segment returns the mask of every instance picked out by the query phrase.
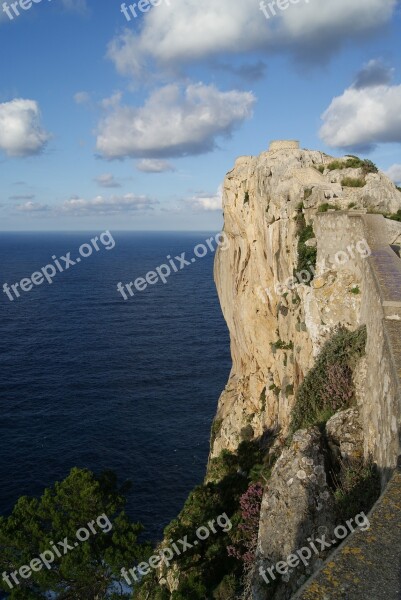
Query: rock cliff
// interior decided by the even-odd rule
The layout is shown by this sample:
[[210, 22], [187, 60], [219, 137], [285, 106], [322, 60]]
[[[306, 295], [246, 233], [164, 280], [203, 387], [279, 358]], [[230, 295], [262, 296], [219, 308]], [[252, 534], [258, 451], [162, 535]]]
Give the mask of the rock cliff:
[[[344, 210], [395, 213], [401, 206], [401, 194], [390, 180], [381, 173], [348, 157], [339, 160], [318, 151], [301, 150], [295, 142], [273, 142], [270, 149], [257, 157], [248, 156], [237, 159], [234, 169], [227, 174], [223, 189], [224, 231], [230, 242], [227, 250], [219, 250], [215, 263], [215, 280], [222, 308], [230, 333], [233, 366], [228, 383], [220, 398], [212, 436], [211, 457], [217, 457], [223, 449], [235, 450], [243, 438], [258, 438], [267, 430], [278, 431], [283, 438], [287, 434], [296, 392], [322, 346], [338, 324], [354, 330], [361, 322], [361, 294], [356, 293], [361, 287], [361, 272], [355, 265], [355, 254], [362, 256], [366, 249], [363, 233], [358, 247], [347, 248], [348, 244], [338, 246], [339, 260], [328, 264], [323, 238], [319, 246], [316, 268], [311, 264], [305, 270], [297, 272], [298, 258], [299, 217], [301, 212], [306, 226], [313, 223], [319, 210]], [[313, 247], [317, 242], [313, 238], [305, 243]], [[308, 286], [308, 276], [315, 279]]]

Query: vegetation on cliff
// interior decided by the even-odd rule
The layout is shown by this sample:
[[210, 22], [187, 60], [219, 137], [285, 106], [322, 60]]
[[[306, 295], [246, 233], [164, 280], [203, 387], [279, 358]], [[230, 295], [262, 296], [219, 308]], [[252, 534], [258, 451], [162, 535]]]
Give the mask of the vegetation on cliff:
[[165, 540], [177, 540], [186, 535], [190, 537], [197, 528], [224, 512], [228, 515], [232, 524], [232, 530], [211, 536], [183, 554], [174, 558], [171, 567], [173, 574], [176, 567], [179, 572], [179, 588], [171, 593], [160, 581], [160, 574], [153, 573], [146, 577], [134, 596], [138, 600], [149, 598], [160, 600], [202, 600], [206, 598], [216, 600], [233, 600], [241, 590], [241, 585], [249, 563], [254, 558], [259, 517], [262, 484], [266, 482], [271, 473], [274, 457], [268, 453], [268, 449], [273, 440], [271, 435], [262, 440], [241, 442], [236, 453], [223, 451], [219, 457], [211, 459], [206, 482], [202, 485], [196, 487], [190, 494], [180, 514], [166, 528], [164, 534]]
[[364, 355], [366, 342], [366, 328], [363, 327], [354, 332], [350, 332], [344, 328], [340, 328], [334, 336], [326, 343], [316, 361], [315, 365], [306, 376], [298, 391], [295, 405], [292, 414], [291, 429], [292, 433], [300, 429], [324, 423], [337, 411], [351, 406], [354, 400], [354, 389], [352, 377], [353, 369], [358, 359]]

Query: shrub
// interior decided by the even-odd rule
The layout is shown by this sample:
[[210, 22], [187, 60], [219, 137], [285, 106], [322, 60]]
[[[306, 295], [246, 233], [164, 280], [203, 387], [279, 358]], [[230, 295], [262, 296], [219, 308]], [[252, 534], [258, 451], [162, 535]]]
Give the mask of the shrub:
[[242, 428], [240, 434], [241, 440], [246, 441], [250, 441], [253, 439], [254, 435], [254, 431], [253, 427], [249, 424]]
[[238, 591], [238, 584], [234, 575], [230, 574], [225, 576], [219, 585], [216, 589], [213, 594], [213, 600], [233, 600], [237, 595]]
[[325, 345], [317, 359], [315, 365], [306, 376], [298, 390], [292, 416], [291, 429], [292, 433], [299, 429], [326, 422], [335, 411], [347, 408], [352, 405], [354, 398], [354, 391], [352, 377], [352, 371], [358, 358], [364, 355], [366, 342], [366, 328], [362, 327], [352, 333], [341, 327]]
[[365, 179], [359, 178], [358, 178], [347, 177], [343, 178], [341, 183], [343, 187], [348, 187], [359, 188], [363, 187], [367, 184], [366, 183]]
[[378, 173], [378, 171], [379, 171], [377, 167], [371, 160], [366, 159], [361, 162], [363, 162], [362, 166], [363, 174], [366, 175], [369, 173]]
[[336, 160], [331, 162], [327, 167], [330, 170], [338, 170], [348, 168], [361, 168], [363, 173], [365, 176], [369, 173], [378, 173], [378, 168], [372, 161], [368, 159], [360, 159], [358, 156], [349, 155], [345, 160]]
[[252, 483], [240, 499], [240, 508], [241, 520], [236, 532], [236, 536], [232, 536], [236, 539], [236, 544], [227, 548], [229, 556], [233, 556], [244, 563], [247, 568], [253, 565], [255, 558], [257, 543], [261, 505], [263, 493], [263, 486], [259, 483]]
[[354, 286], [356, 287], [351, 288], [350, 292], [353, 294], [357, 295], [360, 294], [360, 290], [359, 286]]
[[348, 204], [348, 209], [351, 209], [357, 206], [357, 203], [356, 202], [352, 202]]
[[389, 214], [387, 218], [400, 222], [401, 222], [401, 209], [397, 211], [397, 213], [390, 215]]
[[401, 187], [400, 186], [396, 186], [397, 189], [400, 193], [401, 191]]
[[380, 481], [380, 477], [376, 466], [369, 462], [365, 464], [363, 458], [355, 460], [341, 460], [339, 472], [334, 474], [333, 477], [336, 489], [334, 494], [335, 500], [335, 504], [338, 522], [343, 523], [363, 511], [366, 515], [380, 495], [381, 490]]
[[318, 212], [321, 213], [327, 212], [327, 211], [331, 209], [336, 210], [340, 210], [340, 208], [338, 205], [334, 205], [329, 203], [322, 203], [318, 208]]
[[211, 444], [212, 446], [217, 436], [221, 429], [223, 423], [223, 419], [219, 418], [217, 418], [213, 421], [211, 431]]
[[313, 189], [309, 188], [308, 188], [304, 190], [304, 200], [306, 200], [312, 195], [313, 191]]
[[343, 161], [339, 160], [334, 160], [327, 165], [327, 169], [330, 171], [334, 170], [338, 170], [344, 168], [344, 164]]
[[317, 168], [318, 171], [323, 174], [325, 170], [325, 166], [323, 165], [319, 165]]
[[315, 237], [314, 231], [312, 225], [306, 225], [305, 217], [302, 212], [299, 212], [297, 219], [297, 233], [299, 237], [297, 250], [298, 254], [298, 260], [297, 267], [294, 271], [294, 274], [303, 270], [311, 270], [309, 265], [316, 266], [317, 252], [317, 248], [306, 246], [305, 242]]
[[290, 343], [285, 343], [283, 340], [279, 339], [276, 342], [272, 343], [271, 344], [272, 350], [282, 349], [283, 350], [293, 350], [293, 348], [294, 346], [292, 341], [288, 342]]
[[244, 200], [244, 204], [249, 203], [249, 193], [247, 192], [245, 192]]

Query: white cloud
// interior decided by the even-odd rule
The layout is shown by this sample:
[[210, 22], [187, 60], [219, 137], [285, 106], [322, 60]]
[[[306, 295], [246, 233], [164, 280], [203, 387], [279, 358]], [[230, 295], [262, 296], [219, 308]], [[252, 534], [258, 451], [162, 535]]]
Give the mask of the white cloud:
[[385, 173], [393, 182], [397, 184], [401, 184], [401, 164], [393, 164]]
[[213, 196], [201, 194], [194, 196], [187, 201], [194, 210], [201, 211], [222, 211], [222, 186], [219, 186], [217, 193]]
[[87, 104], [90, 102], [91, 98], [89, 93], [84, 91], [82, 91], [74, 94], [74, 99], [75, 103], [79, 105], [82, 104]]
[[43, 129], [40, 122], [40, 110], [37, 102], [33, 100], [23, 99], [14, 99], [14, 100], [0, 104], [0, 150], [2, 150], [9, 156], [22, 157], [37, 154], [41, 152], [50, 138], [50, 134]]
[[106, 188], [116, 188], [121, 187], [121, 184], [116, 180], [112, 174], [108, 173], [99, 176], [94, 179], [98, 184], [100, 186]]
[[113, 196], [109, 198], [98, 196], [93, 199], [88, 200], [81, 198], [73, 198], [64, 202], [61, 209], [63, 212], [71, 214], [75, 216], [87, 216], [93, 214], [112, 214], [142, 212], [152, 210], [158, 202], [146, 196], [139, 196], [131, 193], [120, 196]]
[[176, 171], [173, 165], [167, 161], [158, 159], [144, 159], [140, 161], [136, 164], [137, 170], [147, 173], [159, 173], [171, 171]]
[[358, 89], [354, 87], [348, 88], [341, 96], [334, 98], [329, 107], [322, 115], [323, 125], [320, 130], [320, 137], [328, 146], [349, 149], [361, 147], [370, 150], [380, 143], [395, 142], [401, 143], [401, 86], [377, 85], [379, 86]]
[[126, 157], [143, 158], [156, 158], [179, 157], [204, 153], [213, 150], [216, 146], [216, 138], [220, 136], [229, 137], [235, 128], [251, 115], [255, 98], [252, 93], [236, 91], [222, 92], [212, 85], [208, 86], [200, 83], [188, 85], [183, 91], [178, 85], [167, 85], [154, 92], [141, 108], [122, 106], [116, 108], [100, 122], [98, 130], [97, 148], [104, 157], [109, 159]]
[[50, 210], [48, 205], [40, 203], [36, 203], [31, 201], [29, 201], [25, 203], [17, 206], [17, 210], [21, 212], [44, 212]]
[[138, 33], [128, 28], [110, 42], [107, 54], [121, 74], [136, 75], [146, 71], [148, 61], [154, 62], [163, 68], [174, 68], [191, 62], [229, 54], [240, 54], [260, 51], [270, 53], [284, 50], [298, 55], [302, 54], [310, 60], [319, 62], [345, 41], [375, 31], [390, 20], [398, 0], [315, 0], [307, 2], [289, 3], [287, 10], [277, 10], [276, 16], [266, 19], [261, 11], [258, 0], [243, 0], [235, 2], [231, 0], [174, 0], [174, 8], [166, 1], [143, 16], [143, 26]]

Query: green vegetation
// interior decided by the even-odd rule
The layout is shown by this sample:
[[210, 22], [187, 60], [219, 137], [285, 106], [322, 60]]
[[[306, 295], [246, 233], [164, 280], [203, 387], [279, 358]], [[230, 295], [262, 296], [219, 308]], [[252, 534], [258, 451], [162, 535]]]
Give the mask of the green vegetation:
[[241, 429], [240, 436], [242, 441], [250, 441], [252, 440], [254, 436], [254, 432], [253, 427], [249, 424], [247, 425]]
[[335, 170], [339, 170], [345, 168], [346, 168], [345, 165], [344, 161], [339, 160], [335, 160], [326, 165], [326, 166], [329, 171]]
[[348, 168], [361, 168], [365, 177], [369, 173], [377, 173], [378, 169], [376, 165], [371, 161], [367, 159], [361, 159], [356, 156], [349, 155], [345, 160], [337, 160], [333, 161], [326, 166], [330, 171], [334, 170], [338, 170]]
[[348, 204], [348, 209], [351, 209], [357, 206], [357, 203], [356, 202], [352, 202]]
[[322, 203], [318, 208], [318, 212], [320, 213], [324, 213], [328, 211], [329, 210], [341, 210], [339, 206], [328, 203]]
[[261, 411], [264, 412], [266, 408], [266, 388], [264, 388], [261, 393], [260, 398], [261, 407]]
[[[316, 267], [317, 252], [317, 248], [307, 246], [305, 242], [315, 237], [312, 224], [306, 226], [306, 220], [301, 208], [299, 208], [297, 218], [297, 235], [299, 236], [297, 249], [298, 255], [298, 260], [297, 267], [294, 271], [294, 277], [297, 272], [305, 270], [310, 272], [310, 265], [314, 268]], [[312, 282], [313, 277], [311, 277]]]
[[[267, 452], [274, 439], [272, 435], [267, 441], [243, 441], [235, 454], [226, 450], [217, 458], [211, 459], [208, 474], [208, 482], [195, 488], [190, 494], [180, 514], [166, 528], [164, 532], [165, 539], [170, 540], [184, 539], [194, 533], [200, 525], [206, 525], [220, 515], [226, 514], [232, 524], [232, 529], [224, 531], [217, 528], [217, 532], [184, 553], [173, 558], [172, 565], [177, 565], [180, 572], [180, 584], [170, 600], [203, 600], [207, 599], [222, 600], [231, 600], [239, 590], [239, 584], [244, 574], [244, 565], [237, 557], [228, 554], [227, 547], [231, 544], [236, 544], [242, 539], [241, 528], [242, 519], [241, 500], [255, 484], [264, 484], [271, 474], [275, 458]], [[156, 599], [164, 600], [166, 591], [160, 584], [156, 573], [152, 572], [143, 579], [134, 596], [136, 600]]]
[[348, 519], [363, 511], [366, 515], [380, 495], [381, 490], [379, 473], [375, 465], [370, 462], [366, 464], [362, 457], [358, 459], [350, 460], [340, 462], [339, 472], [334, 474], [335, 492], [335, 500], [336, 514], [338, 522], [345, 523]]
[[401, 192], [401, 187], [400, 186], [396, 186], [397, 190]]
[[212, 424], [211, 433], [211, 445], [213, 445], [213, 443], [216, 437], [220, 431], [223, 421], [221, 418], [215, 418]]
[[323, 165], [319, 165], [317, 168], [318, 171], [323, 174], [325, 170], [325, 166]]
[[273, 351], [274, 352], [279, 349], [286, 350], [293, 350], [293, 343], [291, 340], [287, 345], [283, 340], [279, 339], [275, 342], [270, 344]]
[[281, 392], [281, 389], [277, 386], [274, 384], [273, 384], [269, 386], [269, 390], [274, 392], [273, 393], [276, 395], [277, 398], [280, 394]]
[[396, 221], [401, 222], [401, 209], [397, 211], [397, 213], [389, 215], [386, 215], [386, 217], [392, 220]]
[[[11, 600], [29, 600], [49, 598], [49, 590], [57, 599], [94, 598], [101, 600], [108, 598], [130, 598], [127, 594], [116, 592], [121, 586], [120, 568], [125, 565], [130, 566], [141, 560], [146, 560], [151, 548], [137, 542], [142, 529], [141, 525], [131, 523], [124, 511], [126, 486], [118, 488], [115, 475], [107, 471], [99, 477], [84, 469], [73, 468], [65, 480], [45, 490], [40, 499], [21, 497], [16, 504], [10, 517], [0, 517], [0, 571], [9, 573], [29, 564], [42, 553], [51, 550], [52, 545], [67, 539], [72, 548], [58, 547], [60, 557], [53, 553], [54, 563], [46, 553], [51, 568], [32, 569], [29, 578], [19, 578], [20, 585], [11, 590], [3, 580], [0, 587], [8, 593]], [[74, 546], [78, 531], [83, 527], [89, 532], [88, 523], [93, 523], [96, 533], [92, 532], [86, 541], [80, 541]]]
[[249, 198], [250, 200], [249, 193], [247, 192], [245, 192], [244, 200], [244, 204], [249, 203]]
[[324, 346], [313, 367], [306, 376], [298, 391], [292, 416], [291, 431], [294, 432], [299, 429], [311, 426], [324, 424], [335, 412], [352, 406], [354, 399], [354, 390], [352, 378], [352, 372], [358, 358], [364, 355], [366, 342], [366, 328], [363, 327], [354, 332], [350, 332], [344, 328], [340, 328], [337, 332]]
[[312, 195], [313, 191], [313, 189], [309, 188], [308, 188], [304, 190], [304, 200], [306, 200]]
[[359, 286], [354, 286], [356, 287], [351, 288], [350, 292], [353, 294], [357, 295], [360, 294], [360, 290]]
[[358, 178], [346, 177], [342, 179], [341, 184], [344, 187], [363, 188], [366, 184], [366, 180], [361, 178]]

